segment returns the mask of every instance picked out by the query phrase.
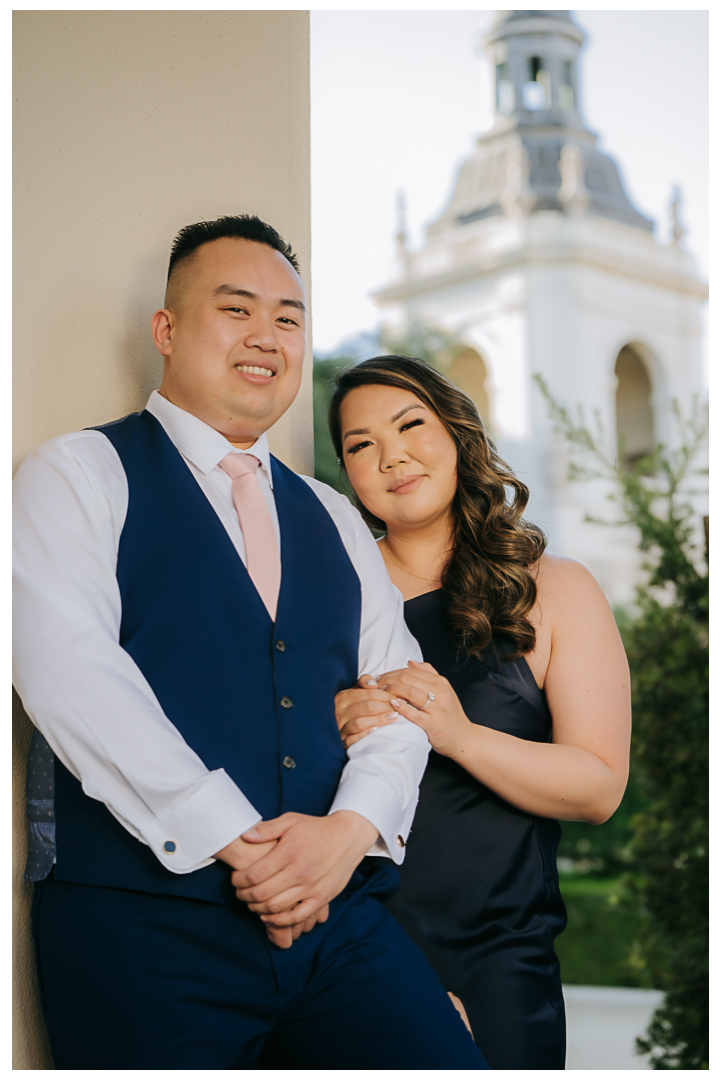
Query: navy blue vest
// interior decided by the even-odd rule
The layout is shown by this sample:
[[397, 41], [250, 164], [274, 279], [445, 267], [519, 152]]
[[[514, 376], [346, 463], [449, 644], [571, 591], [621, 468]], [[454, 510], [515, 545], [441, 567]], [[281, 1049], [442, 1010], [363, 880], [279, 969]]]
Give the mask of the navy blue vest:
[[[356, 682], [361, 606], [360, 582], [332, 519], [308, 485], [275, 458], [272, 462], [274, 492], [281, 530], [282, 582], [274, 625], [219, 518], [159, 422], [147, 410], [99, 428], [117, 450], [129, 483], [129, 505], [119, 547], [117, 573], [122, 603], [120, 642], [146, 677], [167, 716], [211, 771], [223, 767], [265, 819], [290, 811], [324, 816], [332, 803], [346, 758], [334, 717], [334, 694]], [[197, 898], [222, 903], [235, 901], [228, 867], [220, 861], [189, 874], [175, 874], [164, 868], [148, 847], [130, 835], [102, 803], [85, 795], [79, 782], [57, 761], [55, 767], [56, 879]]]

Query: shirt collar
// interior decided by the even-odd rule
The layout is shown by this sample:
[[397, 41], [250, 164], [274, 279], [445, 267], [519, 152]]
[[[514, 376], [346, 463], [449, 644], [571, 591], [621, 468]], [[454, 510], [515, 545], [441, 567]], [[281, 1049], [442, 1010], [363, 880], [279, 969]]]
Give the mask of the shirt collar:
[[153, 391], [146, 406], [147, 410], [159, 421], [176, 448], [204, 474], [209, 474], [229, 452], [249, 453], [258, 458], [271, 486], [273, 482], [268, 441], [264, 433], [245, 452], [233, 446], [223, 435], [192, 414], [176, 406], [157, 392]]

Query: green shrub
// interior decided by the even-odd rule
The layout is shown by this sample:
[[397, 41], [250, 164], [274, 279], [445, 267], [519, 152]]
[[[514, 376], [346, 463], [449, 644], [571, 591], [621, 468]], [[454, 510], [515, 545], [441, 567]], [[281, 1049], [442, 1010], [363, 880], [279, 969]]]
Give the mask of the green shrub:
[[464, 350], [464, 343], [458, 335], [440, 327], [414, 320], [398, 335], [384, 327], [381, 335], [381, 345], [387, 354], [403, 355], [423, 360], [432, 366], [442, 370], [458, 352]]
[[[707, 434], [697, 408], [689, 420], [681, 421], [682, 446], [672, 453], [661, 446], [629, 470], [622, 469], [602, 450], [601, 437], [590, 432], [581, 413], [576, 420], [554, 400], [541, 379], [537, 379], [558, 428], [581, 456], [571, 473], [577, 479], [600, 475], [613, 479], [621, 516], [617, 524], [632, 524], [638, 529], [640, 549], [647, 554], [648, 583], [637, 591], [635, 617], [619, 621], [632, 676], [633, 730], [631, 761], [643, 807], [632, 817], [631, 866], [624, 883], [640, 918], [639, 946], [630, 959], [639, 981], [666, 992], [664, 1004], [655, 1012], [645, 1038], [638, 1040], [638, 1051], [650, 1054], [655, 1069], [708, 1069], [708, 1050], [708, 573], [692, 543], [694, 512], [687, 499], [692, 464]], [[582, 465], [583, 454], [592, 467]]]
[[560, 885], [568, 916], [567, 928], [556, 940], [555, 944], [560, 963], [563, 983], [571, 985], [618, 986], [648, 986], [646, 973], [637, 967], [632, 961], [638, 949], [641, 919], [635, 905], [629, 904], [624, 884], [620, 879], [599, 879], [586, 875], [560, 875]]
[[641, 1043], [643, 1052], [653, 1051], [655, 1068], [708, 1069], [708, 856], [707, 693], [708, 661], [706, 624], [677, 605], [663, 607], [649, 595], [643, 597], [640, 615], [625, 638], [633, 679], [634, 738], [633, 755], [649, 798], [648, 808], [634, 819], [635, 870], [628, 878], [646, 922], [641, 937], [641, 959], [651, 984], [666, 991], [666, 1002], [653, 1018], [647, 1037]]
[[632, 858], [633, 832], [633, 818], [647, 807], [647, 799], [636, 775], [637, 771], [633, 763], [629, 780], [621, 805], [612, 817], [600, 827], [583, 822], [562, 822], [562, 837], [558, 852], [560, 868], [572, 861], [573, 874], [594, 879], [614, 878], [627, 871]]
[[313, 367], [314, 450], [315, 458], [314, 476], [318, 479], [346, 495], [350, 493], [344, 472], [340, 470], [328, 428], [327, 417], [328, 407], [334, 388], [335, 375], [354, 363], [346, 358], [333, 358], [331, 359], [315, 360]]

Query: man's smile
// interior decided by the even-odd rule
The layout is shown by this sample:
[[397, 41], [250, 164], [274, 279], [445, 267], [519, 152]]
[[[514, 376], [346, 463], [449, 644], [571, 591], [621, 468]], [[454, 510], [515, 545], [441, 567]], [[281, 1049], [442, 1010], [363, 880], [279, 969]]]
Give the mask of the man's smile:
[[242, 364], [244, 365], [235, 365], [235, 370], [242, 374], [258, 377], [271, 378], [275, 376], [275, 371], [263, 366]]

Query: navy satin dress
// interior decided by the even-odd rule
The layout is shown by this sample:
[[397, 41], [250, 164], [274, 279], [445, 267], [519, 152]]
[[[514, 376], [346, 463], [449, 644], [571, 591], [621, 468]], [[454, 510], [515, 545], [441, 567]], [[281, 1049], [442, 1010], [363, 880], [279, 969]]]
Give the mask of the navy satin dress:
[[[452, 761], [432, 751], [420, 791], [420, 798], [402, 867], [400, 889], [386, 905], [437, 971], [446, 989], [457, 995], [465, 1006], [476, 1042], [492, 1069], [564, 1069], [565, 1058], [565, 1019], [559, 967], [553, 938], [565, 928], [566, 914], [559, 890], [556, 856], [561, 830], [557, 821], [525, 813], [509, 804]], [[497, 638], [477, 659], [458, 652], [452, 642], [447, 621], [447, 597], [441, 589], [405, 602], [405, 621], [421, 647], [425, 660], [450, 681], [470, 721], [534, 742], [548, 742], [551, 736], [551, 718], [543, 692], [539, 689], [524, 658], [512, 662], [503, 658], [514, 651], [513, 641]]]

